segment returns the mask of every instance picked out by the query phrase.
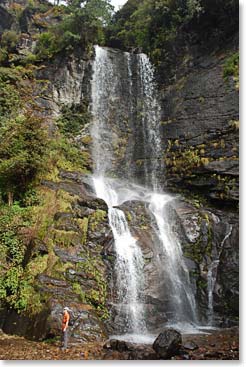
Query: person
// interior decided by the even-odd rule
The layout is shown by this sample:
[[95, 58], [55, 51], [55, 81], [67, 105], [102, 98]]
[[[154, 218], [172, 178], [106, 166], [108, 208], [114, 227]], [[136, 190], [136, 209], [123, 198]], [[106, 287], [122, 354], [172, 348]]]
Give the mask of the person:
[[62, 328], [62, 348], [63, 350], [67, 349], [68, 341], [68, 327], [70, 318], [69, 309], [68, 307], [64, 307], [63, 311]]

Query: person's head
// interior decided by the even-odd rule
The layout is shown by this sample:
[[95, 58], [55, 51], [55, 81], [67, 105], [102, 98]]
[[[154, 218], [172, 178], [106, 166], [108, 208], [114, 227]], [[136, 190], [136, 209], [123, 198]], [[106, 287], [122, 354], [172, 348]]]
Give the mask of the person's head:
[[68, 307], [64, 307], [63, 311], [64, 313], [69, 311], [69, 308]]

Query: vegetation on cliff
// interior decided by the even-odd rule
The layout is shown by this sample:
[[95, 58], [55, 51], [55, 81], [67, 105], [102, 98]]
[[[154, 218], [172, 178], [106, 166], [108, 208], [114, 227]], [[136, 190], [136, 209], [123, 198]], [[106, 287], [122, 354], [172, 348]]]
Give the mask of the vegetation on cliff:
[[171, 64], [176, 65], [180, 57], [182, 57], [184, 48], [193, 44], [198, 44], [206, 49], [212, 44], [219, 48], [233, 33], [238, 24], [238, 2], [235, 0], [218, 0], [214, 1], [206, 0], [160, 0], [156, 1], [148, 0], [129, 0], [120, 11], [116, 13], [106, 31], [108, 45], [128, 50], [141, 50], [148, 54], [163, 79], [167, 73], [172, 77], [172, 71]]

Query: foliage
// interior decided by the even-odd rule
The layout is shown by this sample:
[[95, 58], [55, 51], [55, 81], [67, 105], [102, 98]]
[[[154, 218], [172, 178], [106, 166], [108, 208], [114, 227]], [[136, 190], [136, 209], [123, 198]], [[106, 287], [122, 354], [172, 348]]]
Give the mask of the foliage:
[[72, 106], [64, 105], [61, 111], [61, 116], [58, 120], [58, 125], [60, 129], [61, 132], [66, 136], [75, 136], [80, 132], [82, 127], [87, 123], [89, 123], [91, 115], [88, 111], [88, 108], [87, 103], [82, 103], [78, 105], [73, 104]]
[[[64, 9], [62, 20], [58, 24], [49, 27], [48, 31], [43, 33], [39, 36], [35, 52], [38, 58], [43, 59], [52, 57], [55, 54], [62, 51], [70, 51], [74, 49], [78, 46], [85, 49], [91, 45], [97, 43], [104, 43], [104, 28], [109, 22], [111, 18], [113, 9], [108, 0], [88, 0], [86, 1], [72, 1], [68, 2], [68, 6]], [[81, 2], [83, 6], [81, 7]]]
[[11, 58], [11, 53], [16, 52], [16, 47], [19, 40], [19, 36], [16, 31], [12, 30], [5, 30], [0, 37], [0, 64], [4, 64], [8, 63], [10, 58]]
[[14, 85], [10, 83], [10, 77], [8, 74], [6, 75], [2, 71], [0, 67], [0, 126], [8, 119], [15, 115], [20, 105], [20, 99], [19, 94]]
[[96, 285], [87, 292], [85, 293], [81, 290], [80, 285], [76, 283], [74, 289], [81, 297], [85, 301], [92, 305], [96, 310], [101, 319], [107, 319], [109, 316], [108, 311], [106, 306], [107, 292], [107, 285], [105, 277], [103, 270], [103, 264], [101, 259], [99, 258], [92, 257], [88, 255], [86, 261], [82, 262], [77, 265], [78, 269], [82, 269], [86, 274], [89, 278], [94, 280]]
[[14, 51], [16, 48], [17, 43], [19, 39], [19, 36], [16, 31], [11, 30], [7, 30], [3, 32], [1, 36], [1, 47], [6, 48], [10, 53], [10, 51]]
[[0, 301], [14, 308], [18, 311], [26, 310], [33, 301], [33, 296], [37, 297], [32, 286], [32, 276], [27, 277], [25, 274], [25, 270], [23, 264], [26, 248], [26, 246], [22, 238], [21, 233], [22, 229], [30, 225], [29, 208], [23, 208], [16, 201], [11, 207], [3, 206], [0, 207], [0, 250], [1, 254], [0, 261]]
[[185, 1], [177, 0], [160, 0], [156, 1], [146, 0], [142, 1], [136, 0], [129, 0], [125, 6], [116, 14], [111, 25], [111, 29], [109, 33], [110, 38], [123, 47], [136, 47], [143, 48], [145, 52], [152, 52], [156, 53], [164, 44], [167, 41], [175, 35], [178, 27], [182, 24], [187, 22], [191, 18], [198, 15], [202, 10], [199, 0], [189, 0]]
[[201, 44], [203, 43], [207, 45], [211, 42], [224, 42], [232, 33], [236, 29], [238, 22], [238, 2], [235, 0], [217, 0], [213, 1], [209, 0], [129, 0], [114, 17], [107, 30], [107, 43], [109, 46], [132, 50], [136, 49], [141, 50], [149, 55], [159, 70], [163, 70], [167, 73], [171, 74], [167, 69], [173, 63], [177, 63], [177, 59], [187, 40]]
[[167, 170], [173, 174], [184, 176], [189, 176], [193, 174], [194, 168], [195, 170], [199, 167], [208, 164], [211, 158], [204, 156], [205, 152], [204, 148], [198, 147], [193, 147], [193, 146], [184, 148], [180, 146], [178, 140], [173, 141], [169, 140], [167, 149], [166, 154], [164, 159]]
[[42, 128], [42, 119], [36, 116], [31, 113], [27, 112], [25, 116], [19, 115], [7, 121], [0, 129], [0, 138], [2, 142], [0, 149], [0, 186], [3, 194], [11, 192], [17, 197], [27, 189], [31, 182], [33, 182], [37, 175], [44, 165], [44, 161], [43, 159], [46, 149], [46, 143], [45, 134]]
[[[22, 67], [0, 67], [0, 137], [1, 141], [0, 152], [0, 192], [4, 200], [8, 197], [10, 205], [14, 198], [18, 200], [35, 180], [38, 174], [44, 166], [44, 157], [46, 152], [47, 142], [46, 134], [43, 128], [43, 119], [39, 116], [37, 107], [33, 102], [32, 87], [27, 87], [24, 83], [29, 76], [26, 70]], [[24, 107], [28, 102], [28, 110]]]
[[224, 64], [223, 72], [223, 76], [225, 80], [228, 80], [230, 76], [232, 76], [238, 87], [239, 77], [239, 53], [237, 52], [227, 58]]
[[79, 147], [74, 141], [70, 141], [67, 137], [61, 135], [58, 132], [54, 138], [50, 140], [49, 148], [48, 152], [47, 165], [46, 167], [48, 172], [55, 171], [55, 168], [59, 170], [60, 169], [64, 169], [72, 171], [75, 170], [82, 172], [87, 172], [90, 165], [90, 154], [86, 151], [82, 151]]

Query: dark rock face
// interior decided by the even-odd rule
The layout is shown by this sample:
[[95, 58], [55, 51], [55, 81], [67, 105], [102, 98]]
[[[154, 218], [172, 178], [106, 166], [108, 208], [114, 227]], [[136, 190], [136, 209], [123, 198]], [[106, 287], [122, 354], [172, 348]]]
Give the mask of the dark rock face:
[[177, 191], [188, 189], [201, 194], [215, 201], [232, 202], [234, 206], [238, 200], [238, 153], [239, 149], [238, 128], [238, 91], [232, 77], [226, 81], [223, 77], [223, 69], [228, 56], [237, 51], [237, 37], [226, 49], [213, 54], [206, 54], [194, 55], [190, 49], [190, 56], [193, 60], [193, 66], [183, 70], [183, 74], [179, 75], [177, 82], [164, 91], [162, 95], [163, 117], [162, 130], [164, 139], [168, 144], [165, 155], [165, 163], [166, 167], [165, 174], [167, 188]]
[[7, 29], [11, 29], [10, 28], [13, 22], [13, 18], [9, 12], [4, 8], [0, 5], [0, 15], [1, 21], [0, 28], [0, 32], [2, 32]]
[[178, 354], [180, 350], [182, 343], [182, 338], [180, 333], [174, 329], [169, 328], [165, 330], [161, 333], [159, 335], [156, 339], [153, 344], [153, 348], [161, 359], [168, 359], [173, 356]]
[[[239, 265], [238, 258], [238, 217], [233, 213], [226, 214], [222, 211], [204, 207], [197, 208], [186, 202], [177, 201], [176, 208], [175, 207], [177, 216], [175, 220], [182, 246], [184, 255], [186, 259], [186, 264], [190, 273], [190, 277], [196, 297], [200, 319], [205, 323], [208, 321], [208, 293], [209, 273], [214, 277], [214, 284], [212, 293], [214, 309], [214, 322], [221, 326], [227, 326], [227, 321], [231, 325], [237, 320], [238, 314], [238, 269]], [[229, 290], [230, 293], [231, 306], [227, 305], [228, 299], [225, 295]], [[228, 283], [220, 280], [226, 278], [229, 271], [230, 275], [230, 281], [228, 275]], [[233, 256], [229, 255], [226, 261], [225, 258], [228, 254], [228, 250]]]
[[237, 322], [239, 311], [239, 291], [238, 287], [239, 271], [239, 233], [238, 222], [233, 225], [231, 236], [225, 241], [221, 254], [220, 261], [218, 268], [218, 277], [217, 282], [215, 288], [215, 295], [214, 299], [215, 303], [214, 307], [215, 311], [218, 311], [222, 315], [224, 312], [224, 323], [229, 325], [234, 322], [238, 323]]

